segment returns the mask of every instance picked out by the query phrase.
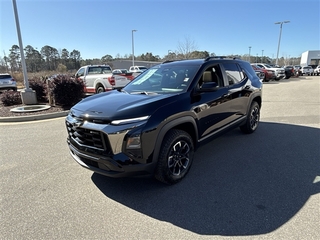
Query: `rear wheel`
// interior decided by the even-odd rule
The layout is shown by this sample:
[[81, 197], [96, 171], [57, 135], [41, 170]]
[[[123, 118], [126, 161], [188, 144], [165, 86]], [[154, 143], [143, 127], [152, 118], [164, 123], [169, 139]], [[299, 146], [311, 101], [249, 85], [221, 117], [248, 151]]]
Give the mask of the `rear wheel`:
[[98, 85], [96, 88], [96, 93], [100, 93], [105, 92], [105, 90], [103, 86], [102, 85]]
[[253, 133], [257, 128], [259, 123], [260, 117], [260, 105], [255, 101], [253, 101], [249, 110], [246, 122], [244, 125], [240, 126], [241, 131], [248, 134], [251, 133]]
[[168, 132], [163, 141], [162, 144], [155, 173], [155, 178], [160, 181], [167, 184], [174, 184], [180, 181], [188, 172], [191, 166], [193, 160], [194, 152], [194, 146], [193, 141], [189, 134], [185, 131], [176, 129], [173, 129]]

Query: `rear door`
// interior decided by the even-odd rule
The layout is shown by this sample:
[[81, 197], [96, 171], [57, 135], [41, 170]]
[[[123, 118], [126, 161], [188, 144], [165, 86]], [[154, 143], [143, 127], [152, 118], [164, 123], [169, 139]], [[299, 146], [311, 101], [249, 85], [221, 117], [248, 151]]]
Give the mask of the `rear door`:
[[[246, 73], [244, 69], [236, 62], [225, 62], [221, 64], [226, 76], [228, 87], [228, 91], [227, 96], [230, 103], [230, 115], [228, 121], [233, 122], [242, 119], [246, 114], [250, 99], [251, 94], [253, 91], [251, 84], [251, 82], [248, 77], [248, 74], [255, 74], [254, 70], [250, 73]], [[251, 77], [256, 77], [255, 75]]]

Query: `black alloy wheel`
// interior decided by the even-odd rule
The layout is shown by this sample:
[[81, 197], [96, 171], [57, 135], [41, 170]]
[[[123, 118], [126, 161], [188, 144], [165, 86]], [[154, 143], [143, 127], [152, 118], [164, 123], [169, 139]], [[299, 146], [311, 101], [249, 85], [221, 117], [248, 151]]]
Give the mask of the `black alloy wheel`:
[[189, 134], [182, 130], [174, 129], [169, 131], [164, 139], [162, 144], [157, 166], [155, 172], [155, 178], [160, 181], [167, 184], [173, 184], [179, 182], [188, 172], [191, 166], [193, 160], [194, 152], [194, 146], [193, 141]]
[[259, 124], [260, 116], [260, 107], [258, 103], [254, 101], [253, 101], [251, 105], [250, 110], [248, 113], [247, 119], [245, 124], [241, 126], [240, 127], [241, 131], [248, 134], [251, 133], [253, 133], [257, 128]]

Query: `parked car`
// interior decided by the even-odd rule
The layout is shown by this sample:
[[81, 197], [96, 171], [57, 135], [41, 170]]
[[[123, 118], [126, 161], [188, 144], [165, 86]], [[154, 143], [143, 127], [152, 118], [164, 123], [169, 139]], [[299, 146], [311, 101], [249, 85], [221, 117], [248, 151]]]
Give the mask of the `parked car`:
[[129, 68], [129, 72], [136, 73], [141, 73], [147, 70], [148, 68], [144, 66], [132, 66]]
[[17, 91], [17, 84], [15, 80], [11, 75], [7, 73], [2, 73], [4, 74], [0, 74], [0, 91], [5, 90], [10, 90]]
[[254, 70], [261, 81], [263, 82], [264, 78], [265, 78], [265, 74], [264, 71], [260, 70], [261, 69], [257, 69], [255, 70], [254, 68]]
[[132, 80], [136, 77], [133, 74], [133, 72], [130, 72], [126, 69], [115, 69], [111, 72], [115, 75], [118, 75], [125, 76], [127, 79]]
[[292, 65], [288, 65], [281, 67], [285, 69], [285, 79], [289, 79], [291, 77], [295, 75], [295, 71], [293, 66]]
[[315, 75], [319, 76], [320, 72], [320, 65], [318, 66], [314, 69], [314, 75]]
[[76, 162], [83, 167], [101, 174], [114, 178], [140, 175], [145, 176], [153, 176], [158, 180], [167, 184], [173, 184], [178, 182], [186, 176], [193, 162], [194, 153], [199, 146], [227, 131], [239, 127], [245, 133], [253, 133], [258, 129], [262, 99], [262, 83], [248, 62], [238, 59], [222, 57], [209, 57], [205, 59], [182, 60], [167, 62], [154, 66], [138, 76], [122, 89], [94, 95], [84, 99], [71, 108], [66, 118], [67, 142], [71, 155]]
[[270, 80], [274, 80], [275, 78], [275, 72], [274, 70], [266, 69], [260, 67], [254, 64], [251, 64], [251, 65], [255, 71], [260, 70], [262, 70], [263, 71], [265, 76], [263, 80], [263, 82], [269, 82]]
[[264, 69], [271, 70], [275, 71], [275, 80], [278, 81], [285, 77], [285, 70], [282, 68], [277, 67], [273, 67], [267, 64], [263, 63], [254, 63], [254, 65], [256, 65]]
[[313, 75], [313, 71], [314, 71], [312, 67], [310, 66], [303, 66], [301, 69], [301, 75], [309, 75], [307, 76]]

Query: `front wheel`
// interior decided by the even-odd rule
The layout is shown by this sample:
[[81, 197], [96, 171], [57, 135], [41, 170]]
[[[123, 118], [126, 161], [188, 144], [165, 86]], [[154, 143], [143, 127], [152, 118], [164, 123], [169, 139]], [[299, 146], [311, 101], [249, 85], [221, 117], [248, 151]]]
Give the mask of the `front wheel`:
[[270, 79], [266, 77], [266, 74], [263, 80], [263, 82], [269, 82], [270, 80]]
[[155, 173], [155, 178], [160, 181], [167, 184], [174, 184], [180, 181], [188, 172], [191, 166], [193, 160], [194, 152], [194, 146], [193, 141], [190, 135], [186, 131], [175, 129], [173, 129], [168, 132], [163, 141], [162, 144]]
[[244, 125], [240, 126], [241, 131], [248, 134], [251, 133], [253, 133], [257, 128], [259, 123], [260, 117], [260, 106], [257, 102], [253, 101], [251, 105], [250, 109], [248, 113], [247, 119]]

